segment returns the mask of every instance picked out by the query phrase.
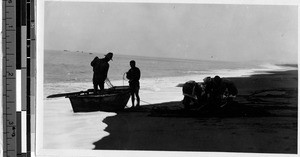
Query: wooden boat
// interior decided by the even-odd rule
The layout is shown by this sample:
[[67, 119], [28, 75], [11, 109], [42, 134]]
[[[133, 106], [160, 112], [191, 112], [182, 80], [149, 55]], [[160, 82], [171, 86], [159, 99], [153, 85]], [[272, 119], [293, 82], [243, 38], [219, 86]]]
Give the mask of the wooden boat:
[[47, 98], [51, 98], [64, 96], [67, 98], [69, 98], [74, 112], [85, 112], [100, 111], [104, 111], [111, 112], [123, 110], [127, 104], [128, 101], [130, 97], [130, 93], [129, 86], [115, 86], [110, 88], [102, 91], [98, 91], [98, 94], [94, 94], [93, 89], [90, 89], [86, 91], [84, 91], [69, 93], [56, 94], [48, 96]]

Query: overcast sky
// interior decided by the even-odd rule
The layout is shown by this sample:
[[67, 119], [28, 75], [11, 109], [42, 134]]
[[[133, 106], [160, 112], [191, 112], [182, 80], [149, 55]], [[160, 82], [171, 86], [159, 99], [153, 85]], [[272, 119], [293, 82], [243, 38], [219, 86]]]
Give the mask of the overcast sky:
[[44, 39], [45, 45], [45, 49], [60, 50], [74, 50], [104, 53], [111, 51], [117, 54], [123, 54], [162, 57], [166, 57], [207, 60], [244, 61], [253, 61], [258, 60], [263, 61], [283, 63], [297, 63], [297, 58], [298, 36], [297, 23], [298, 15], [296, 6], [244, 5], [216, 4], [181, 4], [129, 3], [82, 2], [45, 2], [45, 34]]

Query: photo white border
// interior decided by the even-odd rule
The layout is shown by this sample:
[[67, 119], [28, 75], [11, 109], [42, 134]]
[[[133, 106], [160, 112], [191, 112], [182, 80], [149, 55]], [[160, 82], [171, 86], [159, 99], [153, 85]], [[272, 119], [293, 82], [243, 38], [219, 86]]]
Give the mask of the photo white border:
[[[36, 56], [37, 60], [36, 69], [36, 112], [36, 143], [35, 152], [37, 157], [57, 156], [72, 157], [77, 156], [77, 157], [118, 156], [138, 157], [143, 156], [153, 156], [176, 157], [214, 156], [215, 157], [238, 157], [243, 156], [248, 157], [252, 156], [256, 157], [292, 157], [299, 156], [296, 154], [277, 154], [255, 153], [241, 153], [211, 152], [191, 152], [169, 151], [132, 151], [110, 150], [85, 150], [63, 149], [43, 149], [43, 104], [44, 91], [43, 87], [44, 83], [44, 19], [44, 7], [45, 1], [73, 2], [117, 2], [140, 3], [184, 3], [207, 4], [231, 4], [262, 5], [293, 5], [298, 6], [298, 26], [300, 26], [299, 9], [300, 0], [231, 0], [144, 0], [140, 1], [136, 0], [36, 0], [36, 30]], [[299, 140], [299, 112], [300, 110], [298, 106], [298, 142]], [[299, 34], [300, 34], [298, 29], [298, 46], [299, 44]], [[299, 147], [299, 141], [298, 144], [298, 155], [300, 150]], [[299, 100], [299, 91], [298, 93], [298, 102]], [[300, 57], [298, 56], [298, 62]], [[298, 90], [299, 88], [299, 82], [298, 84]], [[298, 77], [299, 79], [299, 72]]]
[[36, 148], [35, 148], [37, 155], [39, 151], [43, 149], [43, 117], [44, 113], [43, 104], [44, 91], [43, 87], [44, 83], [44, 4], [45, 0], [37, 0], [35, 1], [36, 5], [36, 14], [35, 12], [36, 18], [36, 106], [36, 136], [36, 140], [35, 145], [36, 143]]

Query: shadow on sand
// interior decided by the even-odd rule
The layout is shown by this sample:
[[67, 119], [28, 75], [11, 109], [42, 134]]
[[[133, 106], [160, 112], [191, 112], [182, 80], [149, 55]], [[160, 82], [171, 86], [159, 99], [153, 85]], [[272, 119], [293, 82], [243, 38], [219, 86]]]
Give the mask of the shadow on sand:
[[[268, 134], [275, 134], [270, 137], [277, 136], [276, 132], [275, 124], [268, 124], [265, 126], [264, 121], [272, 121], [272, 119], [282, 117], [284, 121], [291, 118], [295, 122], [287, 125], [292, 128], [296, 123], [296, 118], [292, 116], [285, 117], [269, 112], [266, 107], [258, 107], [257, 105], [243, 104], [233, 104], [219, 110], [210, 111], [206, 110], [201, 111], [193, 110], [185, 110], [180, 102], [167, 102], [163, 103], [143, 106], [137, 109], [128, 108], [121, 112], [118, 112], [116, 116], [107, 118], [103, 121], [109, 126], [104, 130], [110, 133], [110, 135], [94, 143], [95, 149], [108, 150], [134, 150], [169, 151], [194, 151], [239, 152], [289, 152], [293, 152], [297, 149], [287, 149], [283, 151], [272, 148], [265, 148], [265, 142], [259, 143], [261, 137], [266, 138]], [[266, 127], [272, 125], [272, 129]], [[289, 136], [285, 136], [284, 139], [289, 138]], [[267, 140], [271, 141], [268, 136]], [[283, 127], [279, 125], [278, 127]]]
[[181, 102], [168, 102], [144, 106], [138, 109], [126, 109], [115, 116], [106, 118], [103, 122], [108, 125], [105, 130], [110, 134], [94, 143], [95, 149], [108, 150], [140, 150], [163, 151], [198, 151], [221, 152], [281, 153], [286, 153], [293, 154], [297, 153], [298, 119], [298, 70], [293, 71], [279, 72], [263, 75], [255, 75], [248, 78], [231, 78], [232, 81], [236, 83], [240, 95], [236, 100], [238, 103], [220, 110], [207, 110], [199, 111], [193, 110], [187, 111], [183, 109]]

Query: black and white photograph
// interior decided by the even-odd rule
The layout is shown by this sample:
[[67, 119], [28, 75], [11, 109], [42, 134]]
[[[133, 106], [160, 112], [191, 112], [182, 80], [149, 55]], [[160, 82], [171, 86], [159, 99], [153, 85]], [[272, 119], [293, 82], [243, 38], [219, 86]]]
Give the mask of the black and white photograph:
[[227, 1], [217, 3], [190, 1], [144, 1], [48, 1], [41, 3], [42, 12], [38, 16], [38, 33], [37, 64], [38, 84], [37, 92], [41, 102], [37, 102], [37, 149], [56, 151], [73, 150], [94, 152], [105, 151], [101, 154], [120, 152], [119, 156], [124, 152], [127, 156], [139, 152], [146, 154], [155, 152], [155, 156], [162, 156], [166, 153], [196, 156], [206, 156], [213, 152], [218, 156], [238, 156], [242, 154], [258, 156], [267, 155], [293, 156], [298, 154], [298, 5], [281, 3], [231, 3]]

